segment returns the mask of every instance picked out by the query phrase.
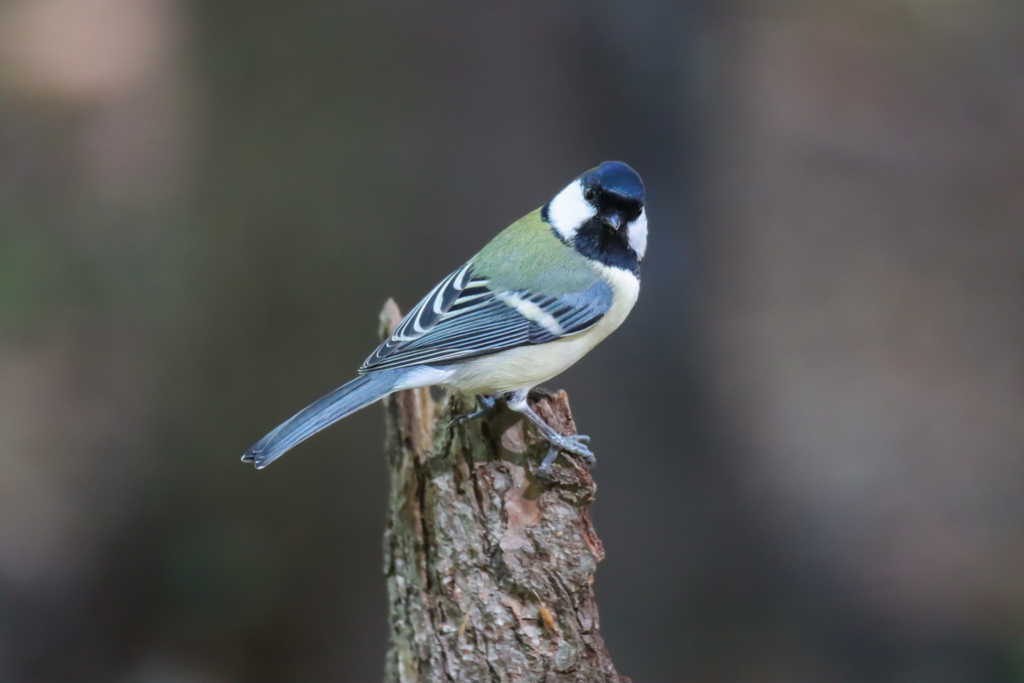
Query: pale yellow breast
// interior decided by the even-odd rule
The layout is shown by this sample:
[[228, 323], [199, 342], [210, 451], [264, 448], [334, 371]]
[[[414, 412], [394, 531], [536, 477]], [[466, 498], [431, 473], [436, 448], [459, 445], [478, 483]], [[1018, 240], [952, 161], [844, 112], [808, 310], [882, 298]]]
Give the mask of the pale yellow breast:
[[614, 295], [612, 308], [596, 325], [578, 334], [566, 337], [550, 343], [516, 348], [467, 362], [459, 366], [447, 384], [460, 391], [476, 394], [491, 394], [529, 389], [554, 377], [575, 363], [622, 324], [634, 306], [639, 292], [639, 280], [624, 270], [594, 265], [611, 287]]

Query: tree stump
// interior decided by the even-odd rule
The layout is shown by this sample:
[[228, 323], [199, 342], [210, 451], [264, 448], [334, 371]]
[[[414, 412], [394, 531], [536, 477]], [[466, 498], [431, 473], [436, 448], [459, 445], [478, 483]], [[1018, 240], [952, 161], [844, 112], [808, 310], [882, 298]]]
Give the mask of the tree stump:
[[[391, 485], [384, 549], [389, 605], [390, 645], [386, 661], [386, 683], [507, 683], [630, 682], [616, 673], [601, 636], [592, 582], [597, 563], [603, 558], [603, 549], [588, 515], [597, 488], [588, 473], [561, 454], [553, 468], [554, 481], [546, 484], [532, 474], [548, 449], [524, 418], [501, 405], [481, 420], [449, 426], [454, 417], [476, 409], [472, 397], [450, 396], [442, 405], [434, 401], [428, 388], [399, 392], [385, 399], [386, 443]], [[576, 433], [565, 393], [537, 391], [529, 397], [535, 411], [563, 434]], [[381, 334], [389, 335], [402, 317], [390, 299], [381, 314]]]

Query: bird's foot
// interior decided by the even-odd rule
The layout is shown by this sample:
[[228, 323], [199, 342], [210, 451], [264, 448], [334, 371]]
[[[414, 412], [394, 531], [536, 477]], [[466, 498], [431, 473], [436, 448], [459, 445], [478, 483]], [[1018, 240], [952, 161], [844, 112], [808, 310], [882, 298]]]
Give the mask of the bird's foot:
[[551, 445], [580, 457], [583, 462], [588, 469], [595, 464], [596, 458], [586, 444], [590, 441], [590, 437], [586, 435], [577, 435], [561, 436], [549, 440]]
[[581, 465], [586, 471], [590, 471], [596, 463], [596, 457], [585, 444], [589, 442], [590, 437], [585, 435], [557, 435], [553, 437], [546, 437], [549, 443], [549, 452], [536, 470], [537, 476], [550, 482], [555, 480], [552, 465], [560, 452], [565, 451], [578, 457], [577, 466]]
[[496, 404], [495, 398], [481, 395], [476, 397], [478, 409], [470, 413], [457, 416], [451, 420], [448, 426], [451, 427], [457, 424], [461, 425], [474, 420], [484, 417], [493, 410]]

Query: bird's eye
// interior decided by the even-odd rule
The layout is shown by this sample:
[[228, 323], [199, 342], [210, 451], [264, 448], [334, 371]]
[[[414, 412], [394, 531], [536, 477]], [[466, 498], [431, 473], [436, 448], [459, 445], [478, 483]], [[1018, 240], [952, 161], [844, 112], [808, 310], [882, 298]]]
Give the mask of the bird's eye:
[[584, 198], [588, 201], [592, 201], [596, 196], [596, 191], [593, 187], [588, 187], [584, 192]]

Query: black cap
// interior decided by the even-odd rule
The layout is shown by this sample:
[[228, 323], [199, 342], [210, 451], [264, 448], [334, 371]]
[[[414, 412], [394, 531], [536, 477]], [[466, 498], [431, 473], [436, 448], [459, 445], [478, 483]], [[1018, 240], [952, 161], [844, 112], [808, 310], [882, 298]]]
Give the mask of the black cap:
[[644, 185], [639, 175], [628, 165], [619, 161], [608, 161], [580, 176], [585, 190], [593, 190], [603, 195], [611, 195], [618, 200], [628, 203], [634, 203], [642, 205], [644, 200]]

